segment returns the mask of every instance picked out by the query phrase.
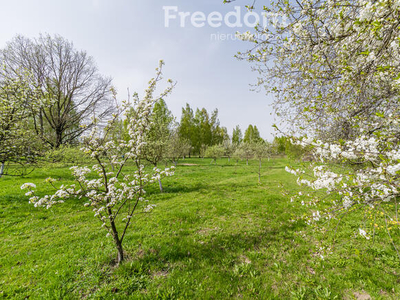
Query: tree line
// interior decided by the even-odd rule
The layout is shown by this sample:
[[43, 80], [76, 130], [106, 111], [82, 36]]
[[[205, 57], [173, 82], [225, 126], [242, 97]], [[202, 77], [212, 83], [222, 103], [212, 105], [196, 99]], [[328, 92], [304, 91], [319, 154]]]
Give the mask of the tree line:
[[[120, 104], [117, 99], [111, 78], [101, 75], [96, 66], [94, 59], [84, 51], [76, 49], [71, 42], [58, 35], [53, 36], [46, 34], [34, 39], [16, 35], [0, 52], [0, 59], [2, 67], [0, 71], [0, 142], [2, 146], [0, 152], [0, 176], [3, 175], [6, 163], [28, 165], [36, 162], [38, 157], [47, 156], [56, 161], [68, 147], [79, 146], [94, 126], [101, 126], [111, 119], [117, 120], [112, 135], [114, 139], [128, 137], [127, 126], [129, 119], [134, 117], [134, 109], [123, 118], [117, 118]], [[239, 126], [233, 129], [232, 136], [228, 134], [227, 127], [221, 126], [218, 116], [218, 108], [209, 113], [205, 108], [192, 109], [188, 103], [183, 107], [180, 122], [176, 120], [163, 99], [158, 99], [150, 113], [151, 125], [146, 135], [146, 150], [143, 159], [156, 166], [162, 161], [169, 159], [176, 163], [180, 157], [203, 156], [218, 157], [225, 155], [230, 158], [240, 148], [240, 157], [248, 159], [251, 154], [239, 147], [242, 143], [249, 144], [266, 143], [261, 137], [257, 126], [249, 125], [243, 135]], [[68, 155], [75, 160], [80, 155]]]

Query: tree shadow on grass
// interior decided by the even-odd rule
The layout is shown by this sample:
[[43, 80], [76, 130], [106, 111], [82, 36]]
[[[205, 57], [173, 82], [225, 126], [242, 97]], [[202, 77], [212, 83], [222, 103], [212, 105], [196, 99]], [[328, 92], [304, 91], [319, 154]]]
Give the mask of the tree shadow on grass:
[[[167, 184], [163, 185], [163, 193], [161, 194], [170, 194], [171, 196], [172, 197], [178, 195], [176, 194], [185, 193], [189, 193], [196, 192], [200, 190], [206, 189], [207, 187], [206, 185], [200, 182], [197, 182], [193, 184], [184, 185], [180, 185], [176, 184], [172, 185]], [[151, 187], [150, 187], [146, 190], [148, 194], [149, 195], [153, 195], [160, 194], [160, 190], [157, 186], [153, 186]]]
[[267, 228], [254, 233], [242, 232], [234, 232], [230, 234], [221, 233], [214, 235], [193, 237], [193, 235], [187, 236], [175, 236], [168, 240], [159, 241], [156, 245], [149, 245], [151, 247], [140, 259], [141, 262], [150, 264], [161, 261], [171, 263], [186, 262], [189, 258], [195, 261], [198, 266], [205, 262], [211, 266], [221, 265], [228, 258], [237, 259], [246, 252], [268, 248], [275, 245], [279, 246], [286, 245], [289, 249], [295, 236], [295, 232], [302, 226], [288, 226], [284, 225], [279, 228]]

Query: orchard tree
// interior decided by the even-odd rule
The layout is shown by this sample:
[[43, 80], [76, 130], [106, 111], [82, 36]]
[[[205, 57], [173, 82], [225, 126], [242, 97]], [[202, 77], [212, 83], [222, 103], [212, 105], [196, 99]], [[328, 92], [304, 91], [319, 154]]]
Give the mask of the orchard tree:
[[254, 152], [251, 144], [247, 143], [243, 143], [239, 145], [239, 146], [236, 150], [234, 156], [239, 158], [242, 159], [246, 160], [246, 165], [248, 165], [248, 163], [249, 159], [253, 158], [254, 154]]
[[179, 136], [178, 130], [174, 130], [171, 135], [168, 142], [167, 149], [167, 156], [174, 164], [176, 166], [179, 159], [183, 158], [187, 155], [189, 155], [191, 148], [190, 141], [187, 140]]
[[4, 174], [6, 162], [13, 162], [25, 166], [30, 164], [36, 161], [36, 157], [39, 151], [39, 146], [30, 127], [29, 121], [31, 117], [32, 109], [36, 110], [40, 102], [38, 93], [29, 86], [29, 74], [26, 72], [21, 72], [18, 77], [8, 79], [1, 74], [0, 91], [0, 178]]
[[228, 163], [230, 163], [230, 160], [234, 153], [237, 147], [228, 139], [224, 141], [223, 146], [224, 150], [224, 154], [227, 158], [228, 156]]
[[269, 161], [269, 159], [272, 153], [272, 145], [269, 143], [265, 141], [259, 141], [259, 142], [251, 144], [253, 152], [254, 157], [258, 160], [259, 164], [258, 173], [258, 183], [261, 183], [261, 176], [262, 160], [267, 157]]
[[205, 152], [205, 156], [214, 159], [210, 162], [212, 163], [214, 161], [216, 165], [217, 163], [217, 159], [222, 157], [224, 154], [225, 150], [223, 146], [221, 145], [215, 145], [208, 147], [206, 151]]
[[[144, 98], [139, 100], [135, 94], [133, 107], [129, 102], [124, 104], [127, 115], [129, 140], [108, 140], [108, 132], [112, 130], [114, 123], [118, 118], [116, 117], [108, 123], [105, 133], [95, 126], [85, 141], [83, 151], [92, 157], [97, 163], [91, 167], [71, 167], [76, 184], [56, 186], [56, 180], [49, 178], [45, 180], [57, 190], [54, 194], [41, 197], [35, 195], [35, 185], [31, 183], [26, 183], [20, 188], [29, 190], [25, 195], [30, 196], [30, 202], [36, 207], [44, 207], [49, 208], [70, 198], [83, 198], [85, 202], [84, 206], [93, 211], [95, 217], [99, 219], [104, 229], [108, 232], [107, 236], [111, 236], [117, 251], [117, 263], [120, 264], [124, 259], [123, 242], [132, 220], [138, 213], [151, 211], [155, 205], [149, 204], [146, 198], [146, 186], [158, 181], [161, 177], [173, 175], [173, 168], [162, 171], [155, 167], [151, 173], [142, 165], [142, 159], [145, 143], [146, 134], [151, 126], [150, 116], [154, 103], [168, 95], [172, 91], [173, 85], [169, 79], [171, 85], [158, 97], [154, 97], [157, 83], [162, 79], [162, 61], [156, 71], [156, 77], [150, 80], [149, 85], [145, 92]], [[136, 167], [136, 171], [124, 170], [129, 160]]]
[[18, 70], [25, 69], [32, 73], [30, 84], [32, 88], [40, 92], [42, 100], [39, 109], [31, 106], [33, 126], [37, 134], [46, 145], [57, 149], [60, 145], [73, 143], [86, 131], [91, 129], [95, 124], [90, 120], [95, 117], [101, 121], [110, 116], [113, 106], [111, 79], [100, 75], [93, 59], [84, 51], [75, 49], [72, 43], [58, 35], [53, 36], [46, 34], [34, 39], [16, 35], [0, 52], [0, 60], [5, 67], [4, 77], [8, 79], [19, 78]]
[[400, 46], [399, 7], [395, 2], [386, 0], [374, 2], [358, 0], [344, 1], [322, 1], [308, 0], [300, 2], [290, 2], [279, 0], [263, 7], [271, 22], [270, 26], [257, 26], [254, 33], [249, 32], [241, 33], [239, 37], [252, 43], [251, 50], [239, 54], [239, 58], [248, 59], [259, 73], [258, 84], [274, 95], [276, 99], [274, 106], [281, 118], [292, 124], [298, 135], [300, 129], [317, 134], [326, 140], [349, 139], [354, 138], [358, 131], [351, 123], [352, 118], [369, 118], [377, 113], [386, 115], [397, 114], [399, 107], [399, 83], [400, 65], [399, 54]]
[[205, 152], [206, 154], [207, 149], [209, 146], [205, 144], [201, 144], [198, 151], [199, 157], [204, 158], [205, 156]]
[[[265, 9], [280, 16], [285, 22], [279, 21], [266, 28], [255, 28], [258, 33], [264, 33], [265, 40], [251, 33], [241, 34], [242, 38], [251, 41], [255, 47], [244, 55], [251, 61], [257, 63], [260, 74], [259, 83], [277, 95], [276, 109], [299, 129], [307, 129], [310, 134], [299, 141], [300, 145], [313, 148], [313, 155], [323, 163], [312, 168], [309, 174], [306, 170], [287, 168], [289, 172], [297, 176], [299, 184], [317, 191], [324, 190], [324, 198], [303, 191], [295, 197], [314, 210], [307, 222], [311, 224], [331, 220], [331, 224], [336, 227], [345, 216], [353, 217], [356, 210], [366, 217], [360, 223], [356, 232], [362, 239], [374, 239], [378, 222], [386, 230], [390, 242], [397, 251], [394, 235], [400, 227], [398, 214], [400, 162], [399, 135], [400, 48], [399, 5], [392, 1], [319, 1], [309, 0], [300, 2], [278, 1]], [[331, 164], [340, 162], [347, 164], [340, 172], [331, 169]], [[348, 168], [353, 165], [358, 167]]]

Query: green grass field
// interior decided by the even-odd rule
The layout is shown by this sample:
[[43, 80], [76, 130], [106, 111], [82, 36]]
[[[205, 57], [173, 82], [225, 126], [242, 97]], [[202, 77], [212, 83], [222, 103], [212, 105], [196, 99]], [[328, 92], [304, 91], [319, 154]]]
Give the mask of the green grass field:
[[[258, 185], [257, 162], [252, 160], [247, 167], [243, 161], [237, 166], [225, 159], [219, 160], [217, 165], [210, 165], [210, 159], [187, 159], [180, 162], [174, 177], [164, 179], [165, 193], [159, 194], [156, 186], [149, 191], [151, 202], [158, 206], [152, 213], [138, 215], [124, 243], [127, 259], [119, 268], [112, 265], [116, 254], [111, 240], [105, 237], [105, 232], [91, 211], [83, 207], [83, 200], [69, 200], [63, 205], [48, 210], [32, 207], [20, 187], [25, 181], [37, 184], [39, 193], [45, 193], [49, 188], [44, 179], [51, 176], [64, 182], [72, 179], [69, 168], [46, 165], [24, 178], [7, 176], [0, 180], [0, 298], [11, 299], [225, 299], [233, 298], [256, 299], [367, 299], [369, 294], [372, 299], [400, 299], [400, 263], [384, 231], [378, 232], [374, 242], [355, 236], [360, 221], [353, 217], [344, 220], [337, 233], [337, 243], [330, 242], [335, 232], [328, 231], [325, 235], [316, 233], [302, 221], [296, 221], [297, 217], [309, 212], [303, 205], [289, 202], [289, 197], [282, 195], [281, 183], [287, 191], [295, 192], [299, 189], [293, 176], [285, 172], [286, 159], [276, 159], [263, 162], [262, 183]], [[332, 249], [327, 251], [318, 250], [323, 243]]]

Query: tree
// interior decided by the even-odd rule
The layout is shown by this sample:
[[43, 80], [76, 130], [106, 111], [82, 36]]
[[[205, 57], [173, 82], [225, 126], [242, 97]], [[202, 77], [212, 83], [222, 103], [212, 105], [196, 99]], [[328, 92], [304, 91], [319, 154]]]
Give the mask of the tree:
[[229, 139], [229, 135], [226, 127], [222, 127], [220, 126], [220, 122], [218, 118], [218, 109], [215, 109], [212, 113], [210, 118], [211, 130], [211, 145], [218, 145], [223, 143], [224, 141]]
[[208, 157], [212, 158], [216, 165], [217, 163], [217, 159], [222, 157], [224, 154], [225, 149], [224, 148], [222, 145], [215, 145], [208, 147], [206, 151], [205, 152], [205, 156]]
[[200, 157], [203, 157], [207, 147], [214, 145], [222, 144], [225, 140], [229, 139], [226, 127], [221, 127], [218, 117], [218, 109], [215, 109], [210, 116], [205, 108], [199, 109], [198, 107], [193, 115], [193, 111], [187, 103], [186, 107], [182, 109], [181, 121], [178, 128], [179, 135], [184, 139], [190, 141], [191, 145], [191, 149], [194, 153], [199, 154]]
[[274, 147], [277, 154], [283, 154], [284, 156], [286, 149], [287, 137], [283, 136], [276, 136], [273, 141], [273, 147]]
[[397, 82], [400, 72], [399, 49], [400, 51], [398, 7], [389, 1], [371, 2], [358, 0], [344, 1], [320, 1], [308, 0], [302, 3], [279, 0], [263, 8], [271, 16], [275, 15], [270, 26], [265, 27], [258, 26], [254, 34], [247, 32], [240, 36], [252, 43], [252, 49], [238, 56], [243, 59], [247, 59], [254, 64], [260, 75], [258, 83], [276, 96], [274, 106], [278, 114], [292, 125], [295, 130], [317, 134], [326, 140], [350, 139], [357, 135], [358, 130], [348, 121], [354, 118], [369, 118], [377, 113], [394, 114], [399, 110], [399, 86]]
[[[306, 170], [287, 168], [287, 171], [297, 176], [299, 184], [317, 191], [324, 190], [324, 196], [304, 197], [303, 191], [293, 198], [306, 202], [314, 210], [306, 220], [309, 225], [331, 220], [330, 225], [337, 227], [344, 216], [354, 217], [359, 223], [357, 234], [366, 239], [374, 235], [377, 221], [380, 221], [400, 259], [400, 255], [390, 232], [391, 227], [399, 228], [400, 224], [398, 216], [400, 162], [399, 101], [400, 81], [400, 45], [399, 6], [390, 1], [310, 1], [300, 2], [277, 1], [269, 10], [286, 17], [286, 25], [278, 21], [275, 27], [262, 30], [270, 37], [263, 42], [250, 33], [246, 37], [256, 43], [255, 49], [247, 53], [249, 59], [260, 62], [259, 70], [262, 75], [259, 84], [271, 84], [267, 89], [277, 94], [276, 107], [298, 128], [308, 129], [309, 135], [297, 141], [299, 145], [312, 148], [314, 156], [323, 164], [311, 167], [310, 174]], [[369, 224], [364, 220], [360, 220], [359, 215], [369, 215], [375, 220]], [[338, 163], [346, 164], [344, 169], [337, 171]], [[337, 166], [333, 170], [332, 163]]]
[[228, 158], [228, 163], [230, 163], [230, 159], [234, 153], [237, 147], [228, 139], [229, 140], [225, 140], [223, 144], [224, 149], [224, 153]]
[[22, 72], [19, 77], [8, 79], [0, 75], [1, 80], [0, 85], [0, 166], [0, 179], [5, 171], [5, 166], [7, 162], [13, 162], [25, 166], [35, 162], [38, 151], [38, 144], [33, 135], [28, 122], [31, 117], [31, 108], [36, 109], [39, 104], [39, 99], [37, 93], [31, 90], [28, 81], [29, 76], [26, 72]]
[[180, 137], [178, 131], [174, 130], [172, 133], [168, 142], [167, 155], [167, 157], [171, 159], [175, 166], [176, 166], [179, 159], [183, 157], [184, 157], [190, 153], [191, 146], [189, 141], [185, 139]]
[[265, 157], [269, 159], [272, 153], [272, 146], [270, 143], [263, 141], [259, 141], [259, 142], [251, 144], [254, 156], [258, 161], [259, 162], [258, 175], [258, 183], [261, 183], [261, 173], [262, 161]]
[[[146, 144], [144, 148], [143, 155], [144, 159], [151, 163], [155, 167], [157, 167], [159, 162], [163, 161], [167, 158], [168, 150], [168, 145], [172, 132], [175, 119], [164, 100], [160, 99], [155, 103], [152, 111], [150, 117], [150, 126], [148, 131], [146, 135]], [[159, 186], [161, 193], [163, 190], [161, 180], [159, 180]]]
[[[174, 167], [162, 171], [155, 167], [151, 173], [146, 170], [142, 163], [142, 156], [144, 149], [145, 139], [151, 123], [149, 118], [153, 105], [158, 100], [167, 96], [172, 90], [173, 84], [169, 87], [157, 98], [153, 96], [158, 81], [162, 79], [162, 63], [161, 61], [155, 78], [151, 79], [144, 98], [140, 100], [136, 98], [132, 107], [129, 103], [125, 103], [129, 123], [128, 128], [129, 141], [121, 140], [109, 140], [107, 134], [119, 119], [115, 118], [108, 123], [105, 134], [102, 133], [98, 127], [94, 127], [91, 133], [85, 140], [84, 152], [91, 156], [98, 163], [90, 167], [73, 167], [72, 171], [76, 184], [68, 186], [63, 184], [59, 189], [55, 185], [55, 180], [51, 178], [45, 180], [58, 190], [52, 195], [47, 195], [40, 198], [34, 194], [35, 185], [27, 182], [20, 188], [29, 190], [26, 195], [31, 197], [29, 201], [37, 207], [45, 207], [49, 208], [57, 204], [62, 204], [67, 198], [82, 198], [86, 201], [84, 206], [93, 211], [102, 224], [108, 232], [107, 236], [111, 236], [117, 251], [117, 264], [121, 263], [124, 259], [123, 242], [132, 219], [137, 211], [147, 212], [151, 211], [155, 205], [149, 205], [146, 199], [145, 187], [165, 176], [172, 176]], [[136, 169], [133, 174], [131, 170], [124, 172], [128, 161], [132, 162]], [[94, 173], [89, 180], [88, 173]], [[130, 112], [133, 108], [135, 113]]]
[[253, 158], [254, 154], [251, 144], [247, 143], [243, 143], [239, 145], [234, 154], [234, 156], [239, 158], [241, 159], [245, 159], [246, 161], [246, 165], [248, 165], [248, 160], [252, 158]]
[[11, 40], [4, 49], [0, 51], [0, 60], [5, 66], [4, 78], [10, 79], [19, 77], [18, 70], [25, 69], [32, 73], [30, 85], [40, 92], [42, 101], [38, 111], [33, 114], [33, 123], [35, 131], [44, 143], [53, 148], [57, 148], [61, 145], [73, 143], [86, 131], [94, 126], [92, 117], [102, 120], [110, 116], [113, 105], [111, 80], [100, 75], [93, 59], [84, 51], [79, 51], [75, 49], [72, 43], [58, 35], [52, 36], [46, 34], [34, 39], [18, 36]]
[[240, 128], [238, 124], [233, 130], [232, 137], [232, 144], [236, 146], [237, 146], [241, 143], [243, 138], [241, 129]]
[[212, 145], [212, 129], [211, 131], [212, 126], [209, 115], [206, 109], [202, 108], [201, 110], [197, 108], [195, 114], [194, 121], [196, 133], [195, 138], [194, 151], [200, 154], [201, 157], [203, 157], [206, 148]]
[[260, 136], [260, 135], [259, 131], [257, 127], [252, 125], [249, 125], [245, 132], [245, 134], [243, 140], [244, 143], [256, 143], [262, 140]]
[[[181, 138], [186, 140], [190, 142], [191, 146], [191, 148], [194, 147], [195, 141], [195, 131], [194, 116], [193, 111], [188, 103], [186, 103], [186, 107], [182, 108], [182, 112], [181, 119], [178, 129], [178, 133]], [[191, 154], [189, 150], [189, 158]]]

